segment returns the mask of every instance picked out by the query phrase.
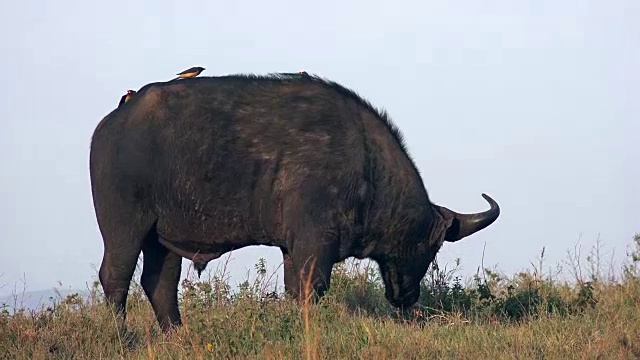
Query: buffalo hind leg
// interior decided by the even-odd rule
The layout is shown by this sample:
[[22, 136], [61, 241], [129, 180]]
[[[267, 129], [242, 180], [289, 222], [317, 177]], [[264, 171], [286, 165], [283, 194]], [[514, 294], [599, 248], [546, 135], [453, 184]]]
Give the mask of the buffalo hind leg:
[[146, 237], [149, 236], [151, 225], [147, 227], [139, 227], [133, 229], [129, 227], [112, 226], [103, 232], [104, 242], [104, 250], [102, 262], [99, 271], [99, 279], [104, 291], [106, 303], [114, 308], [117, 318], [117, 323], [119, 330], [124, 330], [124, 324], [126, 317], [126, 303], [130, 284], [143, 243]]
[[145, 293], [150, 301], [158, 322], [163, 332], [169, 332], [172, 328], [182, 325], [178, 305], [178, 285], [181, 272], [181, 267], [182, 257], [170, 251], [158, 242], [157, 236], [147, 238], [143, 246], [143, 271], [141, 277], [141, 284]]

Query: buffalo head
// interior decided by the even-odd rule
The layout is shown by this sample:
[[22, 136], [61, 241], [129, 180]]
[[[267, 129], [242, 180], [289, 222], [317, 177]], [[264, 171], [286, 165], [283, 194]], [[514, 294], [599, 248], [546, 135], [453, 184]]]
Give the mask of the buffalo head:
[[376, 258], [385, 286], [385, 297], [394, 307], [408, 307], [416, 303], [420, 295], [420, 283], [428, 268], [444, 241], [455, 242], [487, 227], [497, 219], [500, 213], [500, 209], [497, 203], [486, 194], [481, 194], [490, 205], [490, 209], [481, 213], [469, 214], [460, 214], [441, 206], [433, 205], [434, 213], [431, 229], [427, 233], [426, 237], [412, 244], [399, 247], [383, 256]]

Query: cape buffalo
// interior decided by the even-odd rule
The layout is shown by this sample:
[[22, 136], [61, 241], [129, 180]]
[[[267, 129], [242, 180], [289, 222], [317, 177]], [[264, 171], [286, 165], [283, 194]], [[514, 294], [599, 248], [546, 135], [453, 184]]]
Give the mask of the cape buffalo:
[[266, 76], [240, 75], [198, 78], [147, 84], [125, 105], [112, 111], [99, 124], [93, 134], [90, 153], [90, 175], [95, 212], [105, 247], [99, 277], [107, 300], [124, 320], [127, 293], [139, 254], [143, 252], [142, 286], [164, 331], [181, 324], [177, 298], [182, 256], [192, 260], [200, 272], [210, 261], [231, 250], [253, 245], [279, 246], [284, 258], [285, 291], [299, 300], [303, 291], [299, 280], [308, 278], [318, 297], [328, 288], [333, 265], [350, 257], [372, 259], [379, 264], [388, 301], [397, 308], [413, 305], [419, 297], [419, 284], [444, 241], [455, 242], [492, 224], [500, 214], [499, 205], [483, 193], [491, 208], [478, 214], [460, 214], [432, 203], [399, 132], [384, 111], [377, 109], [349, 89], [321, 77], [274, 74]]

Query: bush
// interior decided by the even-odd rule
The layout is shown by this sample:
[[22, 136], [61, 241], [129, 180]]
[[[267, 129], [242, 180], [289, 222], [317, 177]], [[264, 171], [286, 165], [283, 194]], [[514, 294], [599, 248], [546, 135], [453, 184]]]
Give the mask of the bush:
[[[483, 269], [466, 283], [456, 274], [459, 263], [451, 270], [441, 269], [436, 259], [421, 284], [421, 296], [413, 311], [400, 312], [390, 306], [384, 297], [384, 287], [375, 263], [349, 260], [334, 267], [330, 291], [316, 304], [297, 305], [275, 289], [263, 258], [256, 265], [257, 275], [232, 289], [223, 271], [202, 279], [187, 278], [181, 282], [180, 305], [184, 326], [172, 334], [165, 335], [160, 332], [149, 303], [137, 282], [132, 284], [127, 305], [127, 333], [123, 335], [116, 330], [112, 313], [105, 305], [97, 281], [86, 299], [76, 293], [60, 299], [51, 306], [35, 311], [12, 309], [5, 304], [0, 307], [0, 355], [9, 358], [202, 358], [206, 357], [221, 358], [441, 358], [445, 357], [494, 358], [516, 357], [537, 358], [587, 357], [592, 358], [640, 358], [640, 276], [640, 234], [636, 236], [619, 278], [596, 276], [601, 271], [592, 267], [593, 257], [587, 260], [590, 273], [587, 281], [577, 276], [572, 282], [562, 282], [550, 276], [542, 276], [542, 253], [539, 267], [508, 277], [493, 270]], [[571, 272], [578, 275], [583, 272], [574, 266]]]

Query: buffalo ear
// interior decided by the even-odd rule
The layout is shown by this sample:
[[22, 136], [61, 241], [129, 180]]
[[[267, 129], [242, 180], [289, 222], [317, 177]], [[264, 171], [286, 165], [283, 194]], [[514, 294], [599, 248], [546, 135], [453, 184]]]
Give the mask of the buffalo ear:
[[444, 239], [449, 242], [453, 242], [458, 241], [457, 236], [460, 232], [460, 222], [458, 219], [454, 218], [450, 218], [448, 221], [450, 225], [449, 225], [445, 236]]
[[[445, 212], [439, 210], [442, 210], [436, 206], [434, 213], [434, 224], [431, 233], [429, 237], [429, 243], [441, 245], [450, 238], [451, 234], [456, 234], [452, 231], [459, 231], [451, 228], [454, 226], [455, 218], [451, 216], [446, 216], [449, 215]], [[459, 227], [459, 223], [457, 226]]]

